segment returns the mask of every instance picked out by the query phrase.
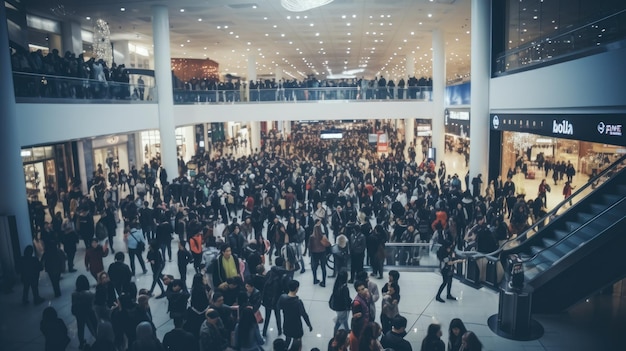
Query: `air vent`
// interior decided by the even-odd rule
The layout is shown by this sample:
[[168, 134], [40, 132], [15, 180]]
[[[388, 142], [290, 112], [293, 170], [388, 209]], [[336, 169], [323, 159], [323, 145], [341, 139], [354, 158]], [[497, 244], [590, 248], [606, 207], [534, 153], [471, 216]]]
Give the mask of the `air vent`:
[[242, 3], [238, 4], [232, 4], [226, 5], [229, 7], [233, 9], [243, 9], [252, 8], [256, 8], [259, 6], [255, 3]]

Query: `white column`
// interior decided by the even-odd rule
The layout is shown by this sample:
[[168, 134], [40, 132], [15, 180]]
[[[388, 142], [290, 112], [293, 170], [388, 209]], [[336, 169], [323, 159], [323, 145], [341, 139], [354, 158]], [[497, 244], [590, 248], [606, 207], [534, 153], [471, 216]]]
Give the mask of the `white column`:
[[113, 55], [114, 61], [118, 66], [124, 64], [126, 68], [130, 68], [131, 60], [130, 61], [129, 41], [125, 40], [121, 40], [113, 42], [113, 48], [114, 50]]
[[[47, 35], [48, 39], [48, 45], [49, 51], [53, 51], [51, 50], [56, 49], [59, 51], [59, 55], [63, 57], [63, 47], [61, 35], [50, 33]], [[79, 52], [82, 53], [82, 50]]]
[[415, 119], [413, 118], [405, 118], [405, 141], [406, 145], [405, 150], [405, 157], [409, 155], [408, 154], [407, 151], [410, 144], [414, 141], [415, 133]]
[[490, 15], [491, 9], [489, 0], [472, 0], [471, 5], [471, 75], [472, 79], [471, 86], [470, 131], [470, 179], [482, 173], [482, 178], [485, 183], [484, 188], [488, 181], [489, 149], [489, 94], [490, 72]]
[[[26, 193], [24, 170], [20, 153], [21, 145], [18, 137], [20, 134], [18, 129], [16, 105], [14, 91], [14, 86], [10, 56], [8, 30], [5, 6], [0, 6], [0, 76], [5, 77], [0, 80], [0, 116], [2, 116], [2, 126], [0, 130], [0, 162], [3, 166], [3, 170], [0, 175], [0, 215], [12, 215], [16, 217], [16, 222], [19, 245], [21, 252], [28, 245], [32, 245], [32, 237]], [[4, 231], [1, 235], [10, 235]], [[7, 239], [0, 242], [8, 243]]]
[[251, 121], [250, 124], [250, 134], [249, 132], [250, 137], [251, 149], [254, 154], [255, 149], [256, 150], [260, 150], [261, 148], [260, 127], [260, 122], [258, 121]]
[[281, 81], [283, 78], [283, 70], [280, 66], [275, 68], [275, 78], [277, 85], [280, 79]]
[[248, 56], [247, 65], [247, 76], [248, 84], [251, 80], [256, 82], [257, 78], [256, 65], [256, 55], [250, 55]]
[[171, 71], [170, 42], [168, 10], [167, 6], [157, 5], [152, 7], [153, 38], [154, 42], [155, 72], [155, 78], [158, 91], [159, 125], [161, 148], [161, 161], [169, 176], [172, 179], [178, 176], [178, 168], [176, 147], [175, 126], [173, 115], [173, 93]]
[[406, 75], [409, 77], [411, 77], [415, 75], [415, 61], [416, 63], [415, 56], [406, 56]]
[[432, 75], [433, 85], [432, 100], [434, 105], [432, 120], [432, 145], [436, 150], [436, 159], [437, 165], [442, 159], [444, 154], [445, 142], [444, 116], [445, 108], [445, 99], [444, 101], [446, 79], [445, 64], [445, 53], [443, 32], [439, 29], [434, 29], [432, 35]]
[[81, 26], [79, 22], [71, 21], [66, 21], [61, 23], [62, 43], [63, 53], [62, 51], [61, 55], [68, 51], [75, 54], [76, 56], [80, 55], [83, 51]]
[[287, 137], [291, 135], [291, 122], [290, 120], [286, 120], [284, 121], [283, 122], [283, 128], [284, 132], [283, 134], [285, 139], [287, 139]]
[[85, 161], [83, 141], [77, 141], [77, 151], [78, 155], [77, 155], [79, 167], [79, 175], [81, 182], [81, 190], [84, 195], [88, 193], [87, 185], [87, 181], [88, 181], [86, 168]]

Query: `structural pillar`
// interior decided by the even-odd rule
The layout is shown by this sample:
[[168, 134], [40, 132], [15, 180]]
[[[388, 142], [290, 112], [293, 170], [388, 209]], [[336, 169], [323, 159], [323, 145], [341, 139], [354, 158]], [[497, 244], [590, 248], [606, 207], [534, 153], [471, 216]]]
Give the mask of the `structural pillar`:
[[469, 162], [471, 179], [479, 174], [483, 175], [483, 190], [488, 183], [487, 179], [489, 160], [489, 95], [490, 73], [490, 17], [491, 9], [489, 0], [472, 0], [471, 5], [471, 80], [470, 131], [470, 158]]
[[[4, 77], [0, 82], [0, 116], [2, 116], [2, 128], [0, 128], [0, 163], [4, 168], [0, 175], [0, 216], [15, 216], [19, 245], [21, 252], [28, 245], [32, 245], [32, 237], [26, 193], [25, 179], [21, 156], [21, 146], [19, 135], [14, 87], [9, 46], [9, 41], [6, 11], [5, 6], [0, 6], [0, 76]], [[7, 237], [3, 237], [0, 243], [8, 243]], [[9, 235], [9, 233], [2, 231], [0, 235]], [[3, 262], [2, 266], [9, 263]]]
[[416, 64], [415, 56], [407, 56], [406, 59], [406, 71], [407, 77], [411, 77], [415, 75], [415, 62]]
[[256, 65], [256, 56], [254, 55], [250, 55], [248, 56], [247, 65], [247, 74], [248, 82], [252, 81], [256, 82], [257, 78]]
[[129, 41], [125, 40], [121, 40], [113, 42], [113, 57], [114, 61], [118, 66], [124, 64], [126, 68], [130, 68], [131, 60], [130, 61]]
[[258, 121], [251, 121], [250, 124], [250, 134], [249, 132], [252, 153], [254, 153], [256, 149], [257, 150], [261, 150], [260, 124], [260, 122]]
[[277, 85], [279, 81], [283, 79], [283, 69], [279, 66], [275, 68], [275, 78]]
[[82, 31], [80, 23], [75, 21], [66, 21], [61, 23], [61, 30], [62, 51], [61, 56], [63, 56], [65, 52], [69, 51], [77, 56], [83, 52], [82, 37]]
[[154, 43], [155, 71], [155, 78], [158, 92], [159, 125], [161, 148], [161, 161], [162, 165], [166, 170], [171, 180], [179, 175], [177, 157], [175, 130], [175, 125], [173, 116], [174, 112], [172, 79], [171, 68], [170, 44], [168, 8], [162, 5], [152, 6], [153, 39]]
[[445, 102], [444, 98], [446, 81], [445, 60], [445, 52], [443, 32], [439, 29], [434, 29], [432, 35], [432, 99], [433, 104], [432, 129], [432, 146], [436, 151], [436, 159], [437, 165], [443, 158], [445, 147], [445, 129], [444, 124]]
[[408, 147], [409, 147], [411, 143], [413, 143], [415, 135], [415, 119], [413, 118], [405, 118], [405, 127], [404, 125], [405, 133], [405, 142], [406, 146], [404, 152], [405, 150], [405, 156], [408, 157]]

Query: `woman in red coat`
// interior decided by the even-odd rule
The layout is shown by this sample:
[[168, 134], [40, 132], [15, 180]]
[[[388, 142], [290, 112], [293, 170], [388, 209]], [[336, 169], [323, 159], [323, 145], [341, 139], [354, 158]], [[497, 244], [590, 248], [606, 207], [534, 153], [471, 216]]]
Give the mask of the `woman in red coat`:
[[91, 246], [86, 252], [84, 261], [86, 269], [91, 273], [93, 277], [97, 280], [98, 273], [104, 271], [103, 258], [107, 256], [109, 251], [108, 246], [108, 242], [105, 242], [104, 246], [99, 245], [98, 240], [94, 237], [91, 241]]

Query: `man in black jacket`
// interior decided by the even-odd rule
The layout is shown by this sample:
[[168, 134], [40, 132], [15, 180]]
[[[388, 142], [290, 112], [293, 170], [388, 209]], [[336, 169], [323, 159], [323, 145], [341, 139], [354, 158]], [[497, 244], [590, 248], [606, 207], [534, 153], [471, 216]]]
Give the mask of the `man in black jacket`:
[[404, 317], [399, 315], [394, 317], [392, 321], [392, 330], [386, 333], [381, 339], [381, 345], [386, 349], [392, 349], [395, 351], [412, 351], [411, 344], [406, 340], [404, 338], [407, 334], [405, 330], [407, 323], [407, 319]]
[[133, 274], [129, 266], [124, 263], [125, 258], [125, 254], [122, 252], [117, 252], [115, 255], [115, 262], [111, 263], [108, 269], [108, 274], [111, 281], [118, 295], [122, 294], [124, 292], [130, 292], [131, 279]]
[[181, 318], [174, 318], [174, 329], [166, 333], [163, 339], [163, 345], [166, 350], [171, 351], [177, 351], [196, 350], [198, 347], [198, 342], [192, 334], [188, 332], [183, 329], [183, 324], [184, 320]]

